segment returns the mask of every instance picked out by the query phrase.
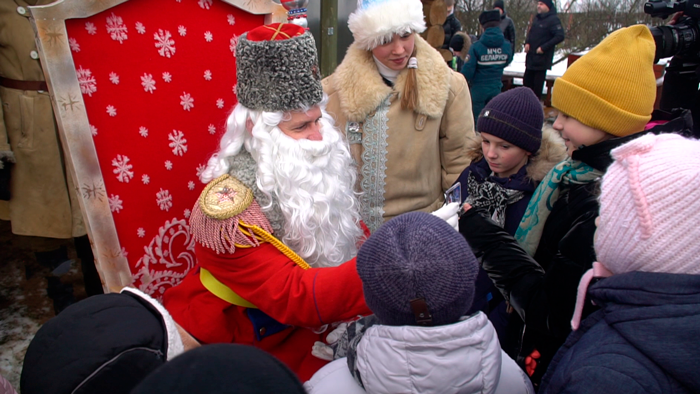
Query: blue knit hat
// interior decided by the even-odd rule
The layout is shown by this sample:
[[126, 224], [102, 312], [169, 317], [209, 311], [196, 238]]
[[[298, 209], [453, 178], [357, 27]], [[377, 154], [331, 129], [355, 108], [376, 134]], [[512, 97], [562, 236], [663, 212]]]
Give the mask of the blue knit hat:
[[475, 281], [478, 271], [478, 263], [465, 239], [443, 220], [433, 215], [422, 212], [411, 212], [396, 217], [387, 222], [371, 235], [359, 250], [357, 258], [357, 270], [362, 281], [366, 303], [383, 324], [396, 326], [405, 325], [425, 325], [434, 326], [456, 323], [468, 310], [473, 302]]
[[529, 88], [523, 87], [518, 87], [499, 94], [485, 105], [477, 120], [477, 131], [490, 134], [509, 142], [533, 154], [537, 152], [541, 145], [544, 114], [539, 100]]

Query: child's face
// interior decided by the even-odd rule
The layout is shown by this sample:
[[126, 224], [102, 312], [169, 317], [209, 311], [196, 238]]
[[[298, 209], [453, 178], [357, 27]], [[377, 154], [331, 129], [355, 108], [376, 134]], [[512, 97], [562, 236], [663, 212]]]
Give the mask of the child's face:
[[415, 37], [413, 33], [407, 33], [403, 35], [394, 34], [391, 42], [383, 45], [378, 46], [372, 50], [373, 55], [384, 65], [393, 70], [401, 70], [405, 68], [413, 51], [415, 43]]
[[523, 149], [516, 146], [509, 142], [488, 133], [481, 132], [483, 154], [488, 163], [490, 168], [498, 178], [505, 178], [515, 174], [528, 162], [528, 158], [531, 154]]
[[558, 131], [564, 140], [566, 145], [568, 155], [571, 156], [573, 152], [585, 146], [591, 146], [608, 139], [612, 136], [600, 130], [588, 126], [565, 114], [560, 111], [552, 127]]

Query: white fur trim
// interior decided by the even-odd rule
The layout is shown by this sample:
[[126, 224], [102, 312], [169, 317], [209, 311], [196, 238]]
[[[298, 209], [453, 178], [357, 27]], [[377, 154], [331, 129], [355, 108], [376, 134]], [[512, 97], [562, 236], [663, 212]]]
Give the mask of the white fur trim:
[[390, 42], [393, 34], [403, 34], [411, 31], [421, 33], [426, 29], [423, 13], [423, 8], [421, 0], [389, 0], [376, 4], [372, 4], [367, 8], [359, 8], [349, 16], [348, 25], [356, 43], [366, 50], [370, 50], [382, 44]]
[[184, 352], [184, 347], [183, 342], [175, 323], [172, 317], [169, 313], [159, 302], [140, 290], [129, 287], [125, 287], [119, 292], [122, 293], [126, 291], [138, 296], [150, 303], [154, 307], [159, 311], [163, 319], [166, 328], [168, 343], [166, 359], [169, 361], [180, 354]]

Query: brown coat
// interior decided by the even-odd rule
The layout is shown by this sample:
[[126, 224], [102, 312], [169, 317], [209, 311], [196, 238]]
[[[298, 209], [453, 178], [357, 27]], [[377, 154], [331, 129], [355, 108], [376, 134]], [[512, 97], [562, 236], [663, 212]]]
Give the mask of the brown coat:
[[352, 45], [334, 74], [323, 80], [324, 91], [329, 95], [327, 110], [334, 118], [337, 126], [348, 138], [352, 154], [358, 165], [358, 191], [363, 192], [360, 198], [362, 218], [372, 232], [386, 220], [403, 213], [417, 210], [430, 212], [442, 205], [444, 191], [449, 188], [469, 162], [465, 154], [466, 138], [475, 136], [469, 89], [462, 75], [451, 70], [445, 63], [441, 55], [416, 34], [415, 44], [418, 62], [417, 83], [419, 102], [416, 111], [402, 110], [400, 100], [405, 86], [407, 71], [402, 71], [393, 88], [386, 85], [378, 71], [371, 52]]
[[[12, 223], [12, 230], [14, 234], [59, 238], [69, 238], [86, 234], [73, 186], [65, 165], [48, 92], [12, 89], [0, 86], [0, 98], [2, 102], [0, 113], [0, 156], [14, 158], [15, 162], [11, 176], [11, 187], [12, 198], [9, 203], [9, 218]], [[21, 81], [43, 81], [44, 77], [37, 52], [27, 6], [49, 4], [54, 0], [1, 0], [0, 5], [0, 76]]]

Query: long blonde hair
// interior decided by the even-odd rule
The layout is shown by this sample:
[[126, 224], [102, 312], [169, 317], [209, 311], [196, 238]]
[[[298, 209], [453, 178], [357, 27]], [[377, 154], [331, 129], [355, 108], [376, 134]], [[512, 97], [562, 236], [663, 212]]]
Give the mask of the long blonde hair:
[[[416, 68], [408, 68], [408, 73], [403, 94], [401, 99], [401, 103], [402, 109], [408, 109], [412, 111], [418, 106], [419, 95], [417, 83]], [[411, 57], [416, 57], [416, 47], [414, 44], [414, 48]]]

